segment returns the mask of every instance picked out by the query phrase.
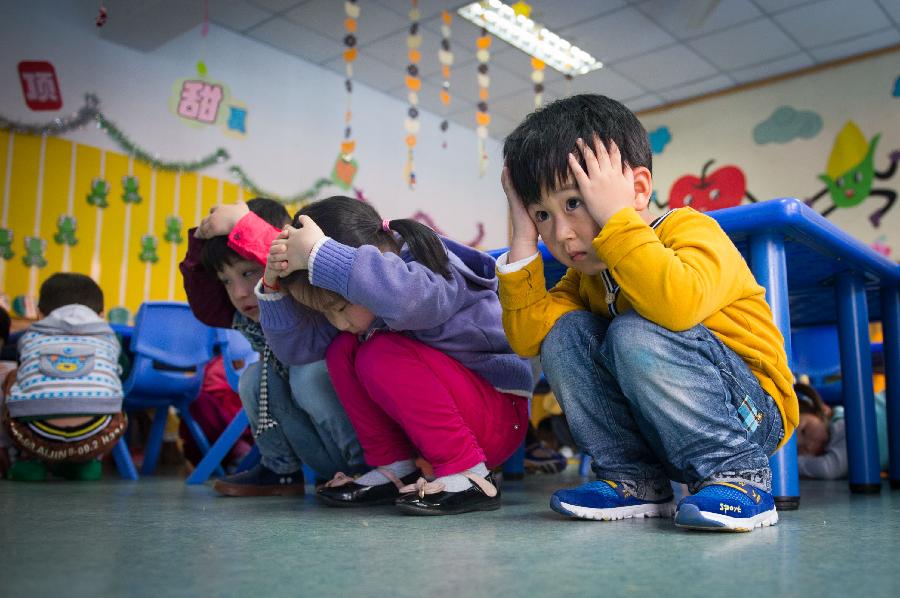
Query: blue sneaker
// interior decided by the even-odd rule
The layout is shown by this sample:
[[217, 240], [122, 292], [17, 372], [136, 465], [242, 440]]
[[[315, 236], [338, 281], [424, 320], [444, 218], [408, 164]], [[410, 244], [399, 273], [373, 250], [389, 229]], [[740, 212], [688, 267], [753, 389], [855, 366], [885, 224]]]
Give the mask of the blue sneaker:
[[778, 516], [772, 495], [760, 489], [742, 482], [719, 482], [707, 485], [693, 495], [685, 497], [680, 501], [675, 518], [676, 526], [694, 530], [748, 532], [758, 527], [771, 526], [778, 522]]
[[606, 521], [642, 517], [671, 517], [676, 509], [672, 496], [659, 501], [647, 501], [638, 499], [631, 495], [615, 482], [606, 480], [599, 480], [584, 484], [576, 488], [560, 490], [553, 494], [550, 503], [551, 508], [558, 513], [577, 518]]

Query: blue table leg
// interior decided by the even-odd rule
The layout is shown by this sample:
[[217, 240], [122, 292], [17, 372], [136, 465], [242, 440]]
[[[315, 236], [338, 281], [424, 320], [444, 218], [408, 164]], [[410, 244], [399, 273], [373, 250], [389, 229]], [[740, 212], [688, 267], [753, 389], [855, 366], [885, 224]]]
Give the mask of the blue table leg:
[[186, 481], [188, 485], [200, 484], [204, 483], [216, 469], [249, 425], [249, 421], [245, 411], [241, 409], [235, 416], [213, 445], [209, 448]]
[[502, 466], [504, 480], [521, 480], [524, 476], [525, 468], [524, 470], [525, 447], [524, 441]]
[[[788, 359], [792, 356], [791, 348], [790, 319], [788, 295], [787, 272], [783, 236], [772, 231], [755, 235], [750, 238], [751, 269], [756, 279], [766, 290], [766, 298], [772, 311], [775, 324], [782, 334]], [[779, 510], [791, 510], [799, 508], [800, 495], [796, 440], [793, 436], [784, 446], [769, 459], [773, 477], [773, 494]]]
[[882, 288], [881, 294], [882, 310], [882, 323], [884, 338], [883, 347], [886, 383], [886, 400], [888, 424], [890, 483], [892, 488], [900, 490], [900, 287]]
[[875, 416], [871, 352], [868, 325], [868, 311], [863, 277], [856, 273], [846, 272], [837, 276], [836, 293], [842, 379], [843, 398], [845, 413], [850, 488], [853, 493], [878, 493], [881, 488], [879, 454]]

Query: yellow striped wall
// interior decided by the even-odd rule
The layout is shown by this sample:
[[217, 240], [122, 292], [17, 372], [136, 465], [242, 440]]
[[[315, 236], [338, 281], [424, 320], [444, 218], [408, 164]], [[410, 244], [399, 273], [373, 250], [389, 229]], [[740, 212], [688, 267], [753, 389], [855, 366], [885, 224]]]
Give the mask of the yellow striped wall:
[[[106, 309], [125, 307], [133, 315], [144, 300], [186, 300], [177, 266], [186, 251], [188, 229], [196, 225], [211, 206], [251, 197], [234, 183], [196, 173], [153, 172], [148, 165], [132, 160], [126, 155], [53, 137], [44, 138], [0, 132], [0, 212], [5, 220], [0, 225], [13, 231], [15, 255], [9, 260], [0, 259], [0, 288], [11, 305], [16, 296], [36, 296], [42, 281], [55, 272], [70, 271], [91, 275], [104, 290]], [[77, 222], [76, 243], [71, 249], [54, 242], [59, 215], [67, 214], [70, 205]], [[25, 254], [25, 237], [36, 235], [47, 242], [45, 257], [48, 263], [42, 268], [26, 266], [22, 259]], [[109, 184], [108, 207], [102, 210], [86, 202], [92, 180], [102, 176]], [[131, 173], [138, 177], [141, 203], [128, 205], [122, 201], [122, 177]], [[149, 264], [140, 261], [141, 237], [150, 232], [158, 238], [157, 263]], [[176, 245], [165, 241], [166, 216], [177, 215], [182, 219], [182, 242]]]

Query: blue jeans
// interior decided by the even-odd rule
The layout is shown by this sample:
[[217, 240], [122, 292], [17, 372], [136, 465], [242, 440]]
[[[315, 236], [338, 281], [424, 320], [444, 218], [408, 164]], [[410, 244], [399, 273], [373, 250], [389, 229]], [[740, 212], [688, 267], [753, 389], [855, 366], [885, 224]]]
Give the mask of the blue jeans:
[[[290, 473], [298, 470], [304, 461], [319, 477], [330, 478], [338, 471], [354, 473], [367, 470], [355, 432], [335, 393], [324, 360], [289, 368], [289, 380], [280, 377], [271, 363], [268, 372], [268, 412], [278, 425], [263, 431], [256, 439], [263, 465], [276, 473]], [[261, 361], [250, 365], [240, 377], [239, 393], [253, 430], [258, 427]]]
[[631, 311], [610, 320], [586, 311], [575, 311], [558, 320], [542, 343], [541, 358], [545, 375], [564, 411], [577, 444], [593, 458], [593, 468], [599, 478], [631, 482], [639, 490], [653, 487], [664, 493], [669, 479], [690, 484], [693, 491], [709, 481], [742, 480], [770, 492], [771, 476], [768, 459], [784, 434], [779, 410], [773, 399], [764, 392], [744, 361], [701, 324], [681, 333], [668, 330]]

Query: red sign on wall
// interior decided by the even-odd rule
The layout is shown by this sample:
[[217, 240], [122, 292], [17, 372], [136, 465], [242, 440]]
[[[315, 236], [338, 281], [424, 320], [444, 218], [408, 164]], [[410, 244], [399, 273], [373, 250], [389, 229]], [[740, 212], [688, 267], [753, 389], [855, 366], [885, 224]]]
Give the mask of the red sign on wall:
[[20, 80], [26, 103], [31, 110], [38, 111], [58, 110], [62, 108], [62, 97], [55, 71], [53, 65], [45, 61], [23, 61], [18, 64]]

